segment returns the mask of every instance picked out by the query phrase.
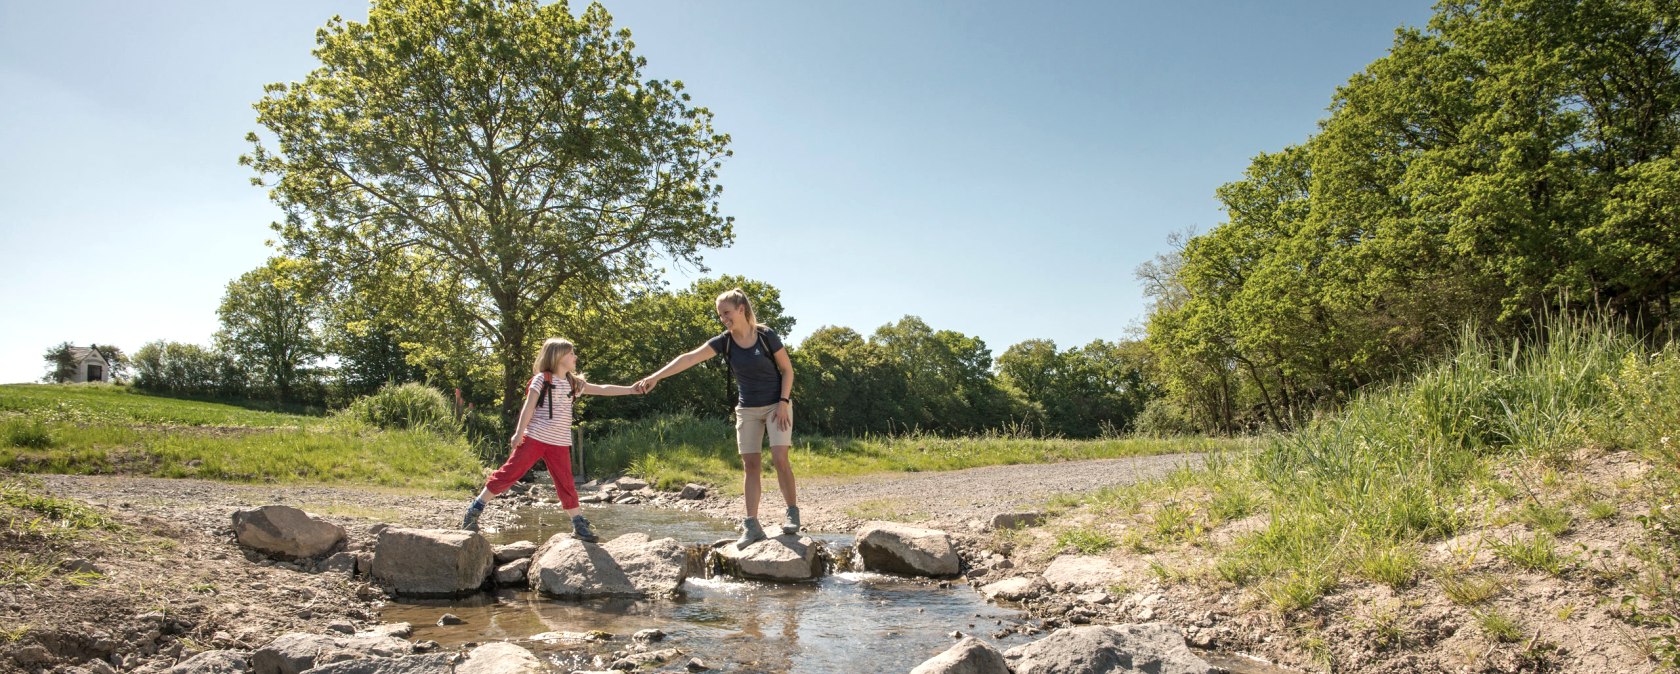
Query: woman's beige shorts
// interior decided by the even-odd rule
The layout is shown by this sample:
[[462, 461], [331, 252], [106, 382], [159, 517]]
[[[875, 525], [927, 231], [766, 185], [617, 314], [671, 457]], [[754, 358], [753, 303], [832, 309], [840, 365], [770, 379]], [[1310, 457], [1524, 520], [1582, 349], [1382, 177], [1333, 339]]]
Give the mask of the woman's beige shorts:
[[740, 454], [761, 454], [765, 436], [768, 432], [771, 446], [791, 446], [791, 422], [785, 431], [775, 422], [773, 414], [779, 404], [773, 404], [768, 406], [758, 407], [739, 407], [735, 408], [738, 449]]

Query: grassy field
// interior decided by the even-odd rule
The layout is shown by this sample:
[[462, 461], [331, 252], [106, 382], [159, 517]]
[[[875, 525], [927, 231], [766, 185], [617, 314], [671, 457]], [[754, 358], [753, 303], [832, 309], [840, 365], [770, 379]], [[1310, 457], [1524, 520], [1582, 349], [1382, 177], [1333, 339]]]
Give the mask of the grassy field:
[[[1467, 335], [1454, 357], [1402, 383], [1361, 395], [1341, 413], [1267, 442], [1260, 452], [1214, 455], [1202, 471], [1181, 470], [1159, 480], [1065, 499], [1059, 505], [1099, 522], [1129, 522], [1125, 527], [1085, 524], [1060, 533], [1069, 547], [1097, 553], [1118, 547], [1139, 554], [1201, 548], [1212, 563], [1194, 568], [1161, 568], [1161, 579], [1246, 588], [1284, 614], [1308, 610], [1345, 583], [1383, 583], [1399, 593], [1428, 579], [1456, 605], [1478, 605], [1509, 582], [1461, 562], [1428, 561], [1427, 549], [1443, 540], [1468, 538], [1464, 560], [1486, 549], [1515, 572], [1538, 572], [1559, 578], [1589, 581], [1633, 625], [1668, 628], [1671, 636], [1647, 644], [1653, 660], [1680, 668], [1680, 606], [1680, 507], [1680, 421], [1680, 348], [1656, 352], [1614, 327], [1559, 320], [1529, 346], [1490, 344]], [[1585, 522], [1610, 522], [1636, 520], [1642, 534], [1624, 543], [1606, 559], [1592, 559], [1563, 538]], [[1594, 464], [1624, 450], [1641, 466], [1639, 478], [1594, 476]], [[1214, 545], [1208, 534], [1224, 524], [1259, 515], [1265, 522], [1227, 545]], [[1487, 633], [1509, 632], [1491, 612]]]
[[118, 385], [86, 384], [60, 385], [30, 384], [0, 385], [0, 414], [25, 414], [40, 420], [80, 423], [104, 423], [182, 426], [293, 427], [315, 425], [324, 421], [324, 417], [299, 415], [257, 410], [223, 402], [203, 401], [151, 395]]
[[[0, 469], [24, 472], [143, 475], [244, 481], [342, 482], [452, 490], [477, 486], [485, 469], [465, 442], [445, 431], [379, 430], [341, 415], [321, 417], [252, 410], [229, 404], [151, 396], [119, 386], [93, 385], [0, 385]], [[796, 434], [792, 457], [800, 476], [848, 476], [886, 472], [940, 471], [991, 465], [1048, 462], [1187, 452], [1237, 452], [1255, 447], [1254, 441], [1231, 439], [1140, 439], [1058, 440], [999, 435], [958, 438], [919, 435], [836, 438]], [[618, 432], [604, 437], [581, 434], [588, 476], [638, 475], [666, 489], [697, 481], [717, 485], [729, 494], [739, 490], [741, 465], [729, 421], [670, 415], [622, 426]]]
[[[1191, 452], [1240, 452], [1258, 446], [1252, 439], [1188, 438], [1162, 439], [1130, 438], [1082, 440], [1044, 439], [996, 434], [953, 438], [922, 434], [844, 438], [796, 434], [790, 456], [799, 477], [852, 476], [874, 473], [941, 471], [996, 465], [1037, 463]], [[730, 493], [739, 490], [741, 466], [732, 424], [727, 420], [678, 415], [655, 418], [631, 425], [598, 440], [585, 434], [582, 440], [587, 471], [593, 476], [629, 472], [664, 488], [679, 488], [688, 481], [718, 485]]]
[[229, 404], [150, 396], [120, 386], [86, 385], [0, 385], [0, 470], [84, 474], [127, 474], [166, 477], [190, 477], [246, 482], [336, 482], [455, 491], [473, 489], [483, 474], [474, 452], [462, 438], [419, 430], [382, 430], [341, 418], [297, 415], [251, 410]]

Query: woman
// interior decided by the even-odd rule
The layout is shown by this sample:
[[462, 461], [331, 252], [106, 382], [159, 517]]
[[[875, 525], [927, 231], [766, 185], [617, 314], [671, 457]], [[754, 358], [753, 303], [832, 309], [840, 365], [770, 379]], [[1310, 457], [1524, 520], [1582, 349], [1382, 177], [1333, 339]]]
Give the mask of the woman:
[[757, 519], [761, 492], [761, 457], [764, 438], [768, 437], [778, 484], [787, 506], [787, 520], [781, 527], [784, 534], [797, 534], [801, 526], [794, 477], [788, 455], [791, 445], [793, 368], [780, 338], [772, 329], [757, 323], [749, 298], [739, 287], [719, 295], [715, 312], [726, 330], [695, 349], [676, 358], [659, 370], [635, 384], [644, 393], [651, 390], [659, 381], [688, 369], [714, 356], [723, 356], [735, 379], [739, 393], [735, 412], [738, 449], [743, 462], [746, 513], [737, 547], [745, 547], [766, 537]]

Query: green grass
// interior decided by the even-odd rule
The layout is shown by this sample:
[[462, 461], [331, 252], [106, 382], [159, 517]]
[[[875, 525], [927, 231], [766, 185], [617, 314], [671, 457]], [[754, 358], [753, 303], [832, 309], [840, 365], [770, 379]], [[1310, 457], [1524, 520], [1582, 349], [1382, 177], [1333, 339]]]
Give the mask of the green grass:
[[[1219, 438], [1074, 440], [1025, 438], [1002, 434], [954, 438], [922, 434], [849, 438], [803, 435], [796, 431], [790, 456], [798, 477], [855, 476], [877, 473], [945, 471], [986, 466], [1040, 463], [1174, 453], [1232, 450], [1250, 445], [1251, 441]], [[742, 471], [732, 424], [726, 420], [672, 414], [624, 425], [613, 434], [595, 439], [586, 430], [581, 439], [588, 476], [602, 476], [629, 472], [661, 488], [677, 488], [688, 482], [702, 482], [738, 490]], [[767, 449], [763, 463], [766, 476], [772, 474]]]
[[446, 491], [472, 489], [482, 481], [483, 469], [473, 448], [458, 434], [445, 434], [424, 430], [383, 430], [343, 417], [323, 418], [250, 410], [229, 404], [150, 396], [119, 386], [85, 385], [0, 385], [0, 469], [24, 473], [112, 474], [250, 482], [349, 483]]
[[0, 505], [22, 512], [26, 518], [32, 516], [55, 531], [70, 532], [99, 529], [104, 530], [115, 530], [119, 528], [115, 521], [76, 501], [52, 497], [44, 494], [42, 484], [20, 476], [0, 477]]
[[1118, 543], [1112, 536], [1092, 527], [1082, 527], [1060, 531], [1056, 538], [1056, 546], [1061, 549], [1072, 550], [1085, 555], [1092, 555], [1099, 554], [1115, 547]]
[[1570, 565], [1571, 560], [1558, 552], [1555, 538], [1544, 532], [1539, 532], [1525, 539], [1514, 535], [1505, 539], [1491, 539], [1487, 541], [1499, 557], [1522, 569], [1560, 575]]
[[197, 478], [241, 482], [340, 482], [447, 490], [470, 489], [481, 480], [482, 469], [471, 447], [463, 440], [417, 430], [387, 431], [329, 426], [279, 429], [230, 435], [119, 426], [76, 426], [62, 423], [51, 430], [59, 442], [53, 448], [39, 449], [0, 446], [0, 469], [22, 472], [77, 474], [125, 474], [177, 478]]
[[323, 417], [258, 410], [224, 402], [204, 401], [152, 395], [122, 385], [82, 384], [0, 384], [0, 413], [19, 413], [45, 422], [108, 423], [155, 425], [273, 427], [304, 426], [320, 423]]
[[1520, 640], [1523, 636], [1523, 632], [1519, 623], [1515, 620], [1494, 609], [1474, 613], [1478, 625], [1489, 638], [1502, 643], [1513, 643]]
[[[1585, 445], [1632, 449], [1656, 466], [1680, 476], [1680, 437], [1665, 440], [1680, 424], [1680, 349], [1657, 355], [1616, 326], [1568, 317], [1558, 319], [1523, 344], [1489, 343], [1467, 332], [1452, 356], [1405, 381], [1364, 391], [1336, 415], [1323, 417], [1290, 434], [1270, 438], [1258, 452], [1215, 452], [1200, 471], [1183, 470], [1157, 480], [1103, 491], [1061, 504], [1117, 513], [1147, 512], [1150, 503], [1164, 503], [1174, 509], [1156, 511], [1157, 534], [1180, 529], [1192, 518], [1184, 514], [1190, 503], [1211, 527], [1258, 512], [1269, 516], [1265, 530], [1239, 537], [1220, 551], [1211, 569], [1220, 579], [1253, 589], [1283, 611], [1306, 608], [1349, 575], [1402, 588], [1418, 578], [1420, 546], [1487, 524], [1479, 515], [1518, 496], [1528, 502], [1506, 512], [1538, 533], [1531, 537], [1490, 542], [1501, 557], [1522, 568], [1563, 574], [1574, 562], [1557, 551], [1556, 538], [1572, 531], [1576, 520], [1563, 505], [1537, 501], [1535, 494], [1558, 491], [1569, 478], [1570, 455]], [[1613, 517], [1613, 505], [1584, 506], [1589, 518]], [[1513, 484], [1496, 478], [1501, 474], [1514, 474]]]
[[1526, 524], [1537, 530], [1542, 531], [1554, 536], [1565, 534], [1573, 527], [1573, 518], [1562, 507], [1555, 505], [1544, 505], [1534, 501], [1530, 501], [1518, 512], [1517, 520]]
[[1465, 606], [1474, 605], [1489, 600], [1503, 591], [1504, 585], [1497, 577], [1486, 574], [1449, 574], [1439, 580], [1445, 595], [1456, 604]]

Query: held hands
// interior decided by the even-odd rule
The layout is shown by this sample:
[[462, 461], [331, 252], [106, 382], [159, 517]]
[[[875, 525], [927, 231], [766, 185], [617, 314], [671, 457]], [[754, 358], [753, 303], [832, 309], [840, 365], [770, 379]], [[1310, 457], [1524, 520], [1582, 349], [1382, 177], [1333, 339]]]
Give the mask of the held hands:
[[638, 394], [645, 394], [651, 392], [657, 384], [658, 380], [651, 377], [647, 377], [635, 383], [633, 387]]

